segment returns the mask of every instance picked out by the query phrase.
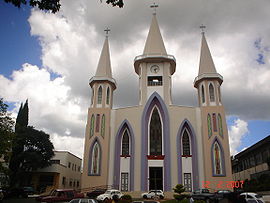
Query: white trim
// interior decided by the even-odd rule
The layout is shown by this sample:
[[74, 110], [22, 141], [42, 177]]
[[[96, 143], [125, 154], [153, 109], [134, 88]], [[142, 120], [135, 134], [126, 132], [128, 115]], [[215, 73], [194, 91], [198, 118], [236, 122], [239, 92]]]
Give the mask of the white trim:
[[154, 106], [151, 111], [149, 118], [148, 125], [147, 124], [148, 128], [148, 150], [147, 154], [150, 155], [150, 125], [153, 112], [154, 109], [156, 108], [158, 112], [161, 122], [161, 123], [162, 131], [161, 129], [162, 135], [162, 150], [161, 154], [163, 155], [164, 149], [164, 142], [163, 135], [164, 137], [163, 130], [164, 127], [163, 122], [161, 115], [161, 114], [158, 107], [156, 106], [158, 105], [154, 105]]

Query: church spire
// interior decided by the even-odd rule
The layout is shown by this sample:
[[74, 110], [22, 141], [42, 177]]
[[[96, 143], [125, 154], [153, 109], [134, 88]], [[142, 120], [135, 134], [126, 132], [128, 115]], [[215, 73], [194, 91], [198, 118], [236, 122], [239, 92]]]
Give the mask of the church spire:
[[89, 83], [91, 87], [93, 86], [94, 82], [101, 81], [107, 81], [112, 84], [113, 89], [116, 89], [116, 83], [114, 79], [112, 77], [111, 65], [110, 56], [109, 46], [108, 37], [108, 32], [111, 31], [107, 28], [108, 29], [104, 30], [106, 32], [106, 36], [101, 53], [98, 64], [95, 76], [90, 79]]
[[167, 55], [167, 53], [164, 44], [159, 27], [156, 16], [156, 15], [154, 12], [152, 19], [151, 25], [149, 31], [145, 45], [143, 53], [145, 55]]

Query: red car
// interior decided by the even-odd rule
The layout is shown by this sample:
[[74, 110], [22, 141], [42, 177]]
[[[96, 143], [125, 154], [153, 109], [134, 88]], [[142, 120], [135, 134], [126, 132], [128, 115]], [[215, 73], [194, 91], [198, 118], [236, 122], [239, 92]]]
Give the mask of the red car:
[[76, 198], [84, 198], [84, 194], [82, 193], [78, 193], [73, 189], [55, 189], [57, 190], [53, 190], [50, 195], [38, 198], [39, 201], [44, 202], [54, 202], [69, 201]]

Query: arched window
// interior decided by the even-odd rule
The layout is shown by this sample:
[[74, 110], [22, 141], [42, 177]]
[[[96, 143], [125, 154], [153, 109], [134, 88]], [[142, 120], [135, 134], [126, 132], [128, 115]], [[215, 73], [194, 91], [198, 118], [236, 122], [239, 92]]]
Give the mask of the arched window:
[[101, 126], [101, 135], [104, 139], [105, 133], [105, 116], [103, 113], [102, 117]]
[[96, 127], [95, 131], [98, 132], [99, 132], [100, 126], [100, 114], [97, 114], [96, 117]]
[[91, 157], [92, 159], [91, 168], [90, 172], [91, 170], [91, 175], [99, 175], [100, 173], [100, 164], [101, 152], [100, 147], [97, 141], [96, 141], [92, 149]]
[[222, 119], [220, 114], [218, 114], [218, 123], [219, 135], [222, 136], [223, 136], [223, 130], [222, 123]]
[[182, 155], [185, 156], [190, 155], [190, 145], [189, 136], [187, 130], [185, 129], [182, 137], [183, 153]]
[[101, 85], [98, 89], [98, 99], [97, 103], [100, 104], [102, 103], [102, 88]]
[[210, 114], [207, 115], [207, 119], [208, 133], [208, 137], [211, 137], [212, 135], [212, 129], [211, 118]]
[[126, 129], [123, 134], [122, 139], [122, 155], [125, 156], [130, 155], [129, 150], [129, 137], [128, 130]]
[[110, 89], [111, 88], [107, 87], [107, 93], [106, 100], [106, 104], [109, 105], [110, 101]]
[[222, 156], [220, 147], [217, 141], [214, 144], [212, 154], [213, 152], [213, 161], [214, 175], [221, 175], [223, 174], [222, 167], [222, 161], [221, 156]]
[[202, 85], [201, 88], [202, 102], [203, 103], [205, 103], [205, 98], [204, 85]]
[[215, 102], [214, 89], [213, 85], [211, 84], [213, 83], [210, 83], [209, 88], [210, 102]]
[[152, 113], [150, 124], [150, 155], [162, 155], [162, 126], [159, 114], [157, 108], [154, 108], [153, 112]]
[[221, 96], [220, 85], [218, 88], [218, 94], [219, 102], [221, 102]]
[[95, 117], [93, 113], [91, 117], [90, 128], [90, 138], [94, 135], [94, 131]]

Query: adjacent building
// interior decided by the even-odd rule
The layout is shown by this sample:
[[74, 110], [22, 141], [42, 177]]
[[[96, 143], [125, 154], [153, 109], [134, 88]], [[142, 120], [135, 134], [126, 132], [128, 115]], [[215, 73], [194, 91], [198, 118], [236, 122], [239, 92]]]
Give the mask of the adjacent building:
[[89, 108], [86, 127], [82, 181], [82, 188], [111, 185], [123, 191], [145, 191], [153, 189], [160, 189], [164, 191], [171, 191], [174, 186], [179, 183], [184, 185], [188, 192], [203, 187], [205, 181], [210, 181], [212, 189], [227, 188], [225, 184], [218, 188], [216, 182], [221, 181], [231, 181], [232, 177], [228, 135], [221, 89], [223, 78], [216, 70], [206, 39], [204, 31], [202, 32], [200, 60], [198, 70], [198, 74], [193, 84], [197, 91], [198, 106], [194, 107], [186, 106], [179, 106], [172, 103], [172, 76], [177, 71], [175, 57], [167, 53], [159, 27], [156, 14], [154, 13], [142, 55], [136, 56], [134, 60], [134, 74], [138, 74], [139, 86], [139, 100], [138, 105], [131, 107], [113, 108], [113, 94], [118, 85], [112, 76], [108, 36], [105, 40], [97, 68], [95, 76], [91, 78], [89, 83], [92, 93], [91, 104]]
[[235, 155], [232, 160], [232, 165], [233, 179], [237, 181], [238, 180], [255, 179], [259, 178], [262, 174], [269, 174], [270, 176], [270, 135], [265, 138], [250, 147]]
[[40, 191], [42, 192], [48, 189], [57, 188], [73, 188], [79, 190], [81, 187], [81, 169], [82, 159], [69, 152], [65, 151], [55, 151], [55, 156], [51, 160], [51, 166], [37, 170], [32, 172], [31, 184], [35, 189], [36, 191]]

